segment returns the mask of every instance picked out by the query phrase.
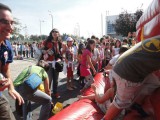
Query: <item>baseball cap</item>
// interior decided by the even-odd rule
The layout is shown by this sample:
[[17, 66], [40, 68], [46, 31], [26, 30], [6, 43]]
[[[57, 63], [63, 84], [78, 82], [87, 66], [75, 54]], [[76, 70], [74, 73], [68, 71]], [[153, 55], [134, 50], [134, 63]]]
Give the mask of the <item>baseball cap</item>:
[[70, 37], [69, 36], [66, 40], [68, 43], [68, 41], [72, 41], [74, 40]]

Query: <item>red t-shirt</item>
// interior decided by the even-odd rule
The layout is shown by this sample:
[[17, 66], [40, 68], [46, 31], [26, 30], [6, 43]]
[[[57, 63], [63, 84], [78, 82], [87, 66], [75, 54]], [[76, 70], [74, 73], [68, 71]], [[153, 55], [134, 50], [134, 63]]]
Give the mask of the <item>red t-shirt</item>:
[[92, 54], [91, 53], [87, 48], [82, 54], [82, 59], [80, 69], [80, 75], [85, 77], [86, 76], [90, 75], [91, 74], [89, 66], [87, 62], [87, 56], [88, 54], [91, 58]]

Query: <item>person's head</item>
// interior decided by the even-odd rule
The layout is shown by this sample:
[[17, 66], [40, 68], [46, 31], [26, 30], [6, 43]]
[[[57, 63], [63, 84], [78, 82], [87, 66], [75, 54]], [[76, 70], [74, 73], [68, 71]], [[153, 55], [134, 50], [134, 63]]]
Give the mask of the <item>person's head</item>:
[[95, 46], [95, 40], [92, 39], [88, 41], [86, 49], [87, 49], [92, 52], [94, 50]]
[[122, 43], [124, 45], [128, 45], [128, 40], [125, 38]]
[[101, 44], [105, 43], [105, 38], [103, 36], [100, 40], [100, 43], [103, 43]]
[[120, 48], [121, 46], [121, 42], [118, 38], [115, 43], [115, 48]]
[[55, 28], [50, 31], [52, 32], [50, 32], [48, 37], [47, 40], [50, 41], [54, 40], [55, 41], [59, 41], [60, 34], [58, 29]]
[[93, 35], [92, 34], [91, 39], [95, 39], [94, 40], [97, 38], [95, 37], [97, 36]]
[[41, 60], [37, 63], [37, 66], [43, 67], [42, 68], [46, 71], [50, 70], [49, 69], [49, 64], [43, 60]]
[[132, 45], [133, 47], [136, 43], [136, 41], [133, 37], [131, 41]]
[[110, 45], [109, 41], [108, 43], [107, 41], [106, 46], [106, 47], [104, 48], [109, 49]]
[[82, 54], [82, 53], [85, 48], [85, 44], [81, 43], [82, 44], [79, 44], [78, 50], [78, 54]]
[[119, 54], [123, 54], [125, 52], [129, 49], [127, 45], [122, 45], [119, 51]]
[[12, 12], [10, 8], [7, 6], [1, 3], [0, 4], [0, 40], [3, 41], [6, 39], [9, 39], [11, 34], [13, 30], [13, 26], [14, 22], [13, 20], [12, 13], [10, 12]]
[[70, 47], [73, 45], [73, 39], [70, 37], [69, 36], [66, 40], [67, 42], [67, 46]]

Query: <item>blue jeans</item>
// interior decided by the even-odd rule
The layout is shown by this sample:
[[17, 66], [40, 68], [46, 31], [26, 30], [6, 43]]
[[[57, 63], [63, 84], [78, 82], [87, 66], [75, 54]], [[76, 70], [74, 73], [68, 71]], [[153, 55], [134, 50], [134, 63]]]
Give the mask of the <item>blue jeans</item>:
[[[58, 82], [59, 72], [57, 72], [53, 67], [52, 69], [52, 65], [53, 64], [49, 63], [50, 67], [48, 71], [47, 72], [49, 78], [50, 84], [50, 88], [51, 86], [51, 82], [52, 84], [53, 94], [56, 94], [57, 92]], [[52, 82], [53, 80], [53, 84]]]
[[[23, 119], [26, 120], [27, 120], [27, 115], [28, 111], [32, 111], [32, 108], [28, 102], [27, 103], [28, 100], [36, 103], [42, 105], [41, 110], [39, 116], [39, 120], [48, 120], [50, 112], [52, 99], [50, 96], [43, 92], [39, 90], [32, 91], [28, 89], [22, 84], [22, 85], [17, 86], [16, 89], [24, 99], [25, 100], [25, 104], [23, 106]], [[30, 109], [30, 110], [27, 109], [31, 108]]]

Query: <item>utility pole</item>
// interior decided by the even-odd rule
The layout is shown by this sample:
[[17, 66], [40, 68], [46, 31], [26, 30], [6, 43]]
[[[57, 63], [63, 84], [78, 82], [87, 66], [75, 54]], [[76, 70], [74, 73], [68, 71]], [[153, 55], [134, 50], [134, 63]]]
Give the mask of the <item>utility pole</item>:
[[42, 41], [42, 36], [41, 27], [41, 23], [45, 21], [43, 20], [39, 20], [40, 24], [40, 37]]
[[50, 17], [51, 15], [52, 25], [52, 30], [53, 28], [53, 13], [52, 15], [51, 11], [48, 10]]

